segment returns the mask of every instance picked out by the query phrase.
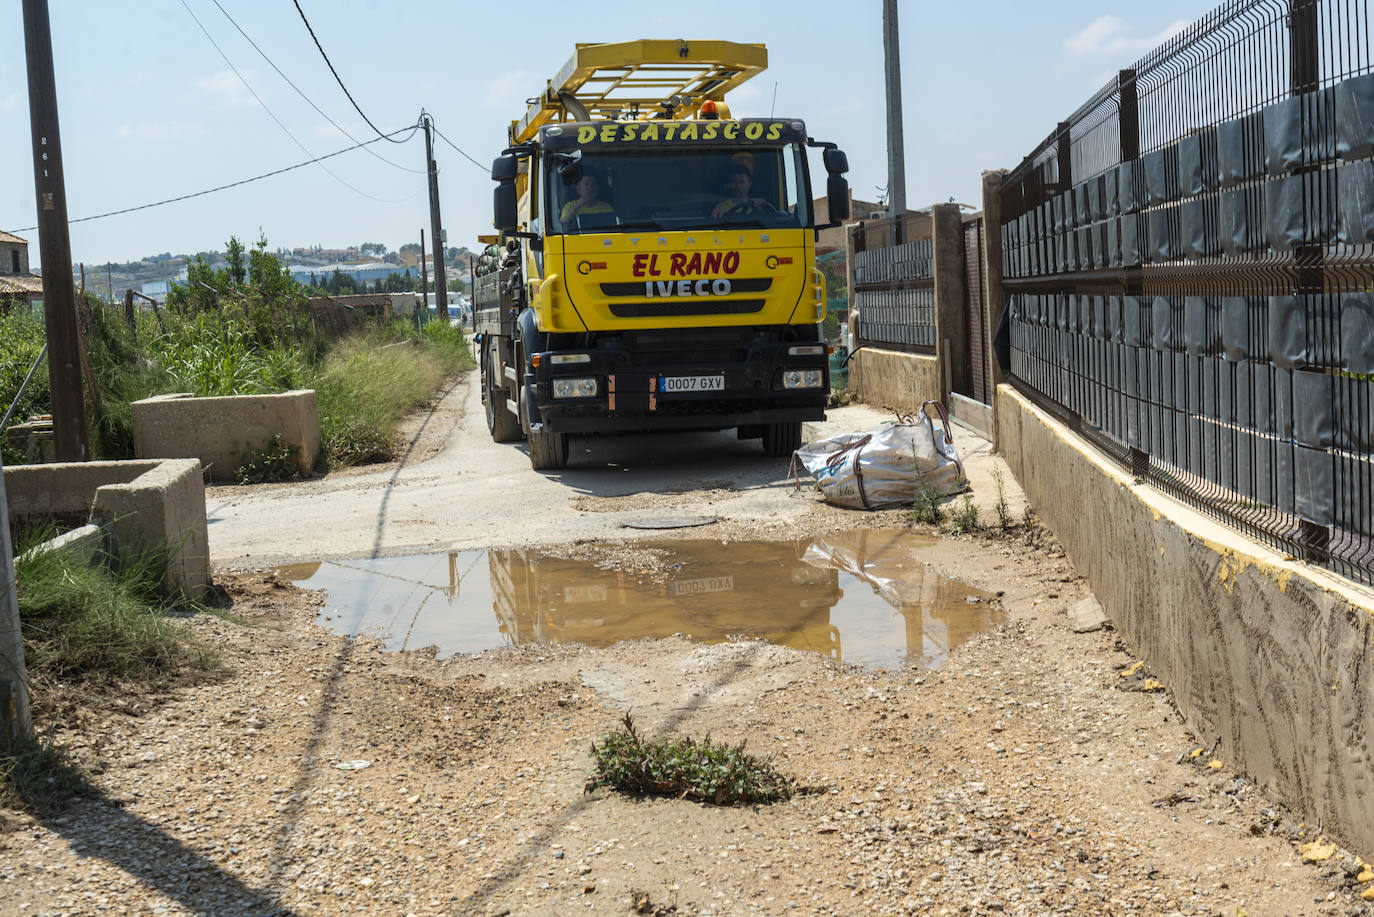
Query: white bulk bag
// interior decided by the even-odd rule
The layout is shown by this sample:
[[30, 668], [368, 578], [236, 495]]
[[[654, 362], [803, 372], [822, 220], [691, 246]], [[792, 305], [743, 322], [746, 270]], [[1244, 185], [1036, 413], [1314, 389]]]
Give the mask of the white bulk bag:
[[[966, 490], [968, 482], [952, 440], [949, 423], [943, 404], [928, 400], [915, 420], [889, 424], [867, 432], [842, 434], [802, 446], [794, 455], [794, 463], [799, 460], [815, 479], [826, 501], [842, 507], [872, 509], [911, 505], [918, 497], [920, 481], [940, 498]], [[931, 408], [940, 416], [938, 427], [931, 415]]]

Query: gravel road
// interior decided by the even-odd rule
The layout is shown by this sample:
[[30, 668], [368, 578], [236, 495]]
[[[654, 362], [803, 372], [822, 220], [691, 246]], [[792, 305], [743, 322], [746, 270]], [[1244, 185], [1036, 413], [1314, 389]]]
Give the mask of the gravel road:
[[[542, 543], [653, 578], [655, 563], [631, 564], [636, 544], [620, 523], [643, 512], [710, 511], [722, 540], [909, 527], [907, 513], [848, 514], [792, 492], [781, 463], [727, 436], [684, 435], [668, 441], [594, 442], [567, 473], [535, 475], [515, 448], [487, 442], [474, 389], [464, 381], [413, 426], [411, 458], [390, 467], [292, 485], [211, 489], [211, 547], [236, 619], [200, 615], [188, 624], [223, 653], [227, 674], [212, 683], [174, 689], [138, 686], [52, 711], [53, 735], [89, 773], [94, 793], [53, 814], [0, 809], [0, 915], [170, 914], [395, 915], [611, 914], [1274, 915], [1370, 913], [1359, 863], [1344, 850], [1298, 846], [1320, 838], [1187, 732], [1164, 691], [1128, 690], [1151, 685], [1111, 629], [1074, 634], [1066, 610], [1089, 594], [1051, 537], [1032, 525], [936, 539], [920, 550], [919, 563], [994, 596], [1001, 624], [960, 644], [941, 665], [869, 671], [754, 639], [703, 645], [678, 636], [599, 648], [544, 643], [441, 658], [433, 648], [398, 654], [316, 625], [330, 601], [257, 567], [268, 561], [395, 553], [423, 546], [464, 547]], [[629, 710], [644, 731], [741, 741], [817, 791], [771, 806], [720, 808], [680, 800], [623, 798], [604, 789], [586, 793], [590, 745]], [[970, 461], [984, 506], [994, 459], [969, 438]], [[862, 426], [876, 415], [861, 408], [837, 412], [836, 423]]]

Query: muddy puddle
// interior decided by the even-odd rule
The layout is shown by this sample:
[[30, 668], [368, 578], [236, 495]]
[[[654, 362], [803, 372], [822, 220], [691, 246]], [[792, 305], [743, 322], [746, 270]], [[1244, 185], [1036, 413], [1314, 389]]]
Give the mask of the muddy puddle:
[[532, 549], [488, 550], [290, 565], [278, 570], [301, 586], [328, 592], [319, 623], [337, 634], [378, 637], [393, 651], [437, 646], [440, 656], [545, 642], [579, 643], [602, 648], [623, 640], [682, 634], [703, 642], [721, 642], [734, 637], [759, 638], [868, 667], [893, 668], [916, 663], [937, 667], [965, 639], [1006, 619], [997, 599], [934, 571], [921, 557], [933, 540], [900, 532], [854, 532], [795, 541], [731, 542], [692, 540], [642, 544], [654, 557], [650, 572], [625, 572]]

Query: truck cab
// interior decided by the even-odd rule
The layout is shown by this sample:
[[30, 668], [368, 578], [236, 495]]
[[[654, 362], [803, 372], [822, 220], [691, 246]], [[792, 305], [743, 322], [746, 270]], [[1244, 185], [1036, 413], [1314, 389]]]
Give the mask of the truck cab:
[[637, 431], [738, 428], [741, 438], [760, 438], [768, 455], [787, 456], [800, 444], [801, 422], [823, 418], [829, 390], [828, 349], [820, 333], [827, 296], [813, 250], [818, 226], [813, 210], [807, 146], [823, 147], [832, 222], [847, 217], [846, 161], [833, 144], [817, 144], [797, 118], [732, 119], [723, 99], [694, 99], [686, 90], [652, 110], [617, 108], [601, 121], [563, 90], [559, 104], [572, 120], [540, 120], [537, 111], [511, 127], [513, 143], [493, 165], [495, 224], [501, 235], [500, 264], [474, 282], [475, 329], [479, 332], [488, 423], [498, 442], [527, 437], [535, 468], [563, 467], [570, 435]]

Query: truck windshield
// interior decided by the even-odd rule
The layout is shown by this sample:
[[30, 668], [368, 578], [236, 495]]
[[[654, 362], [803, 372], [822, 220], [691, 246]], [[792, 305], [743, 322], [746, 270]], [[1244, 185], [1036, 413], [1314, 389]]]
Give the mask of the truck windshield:
[[721, 148], [584, 150], [580, 179], [573, 183], [557, 173], [557, 157], [546, 157], [549, 232], [571, 233], [747, 227], [760, 228], [806, 228], [812, 224], [801, 147], [791, 144], [780, 147]]

